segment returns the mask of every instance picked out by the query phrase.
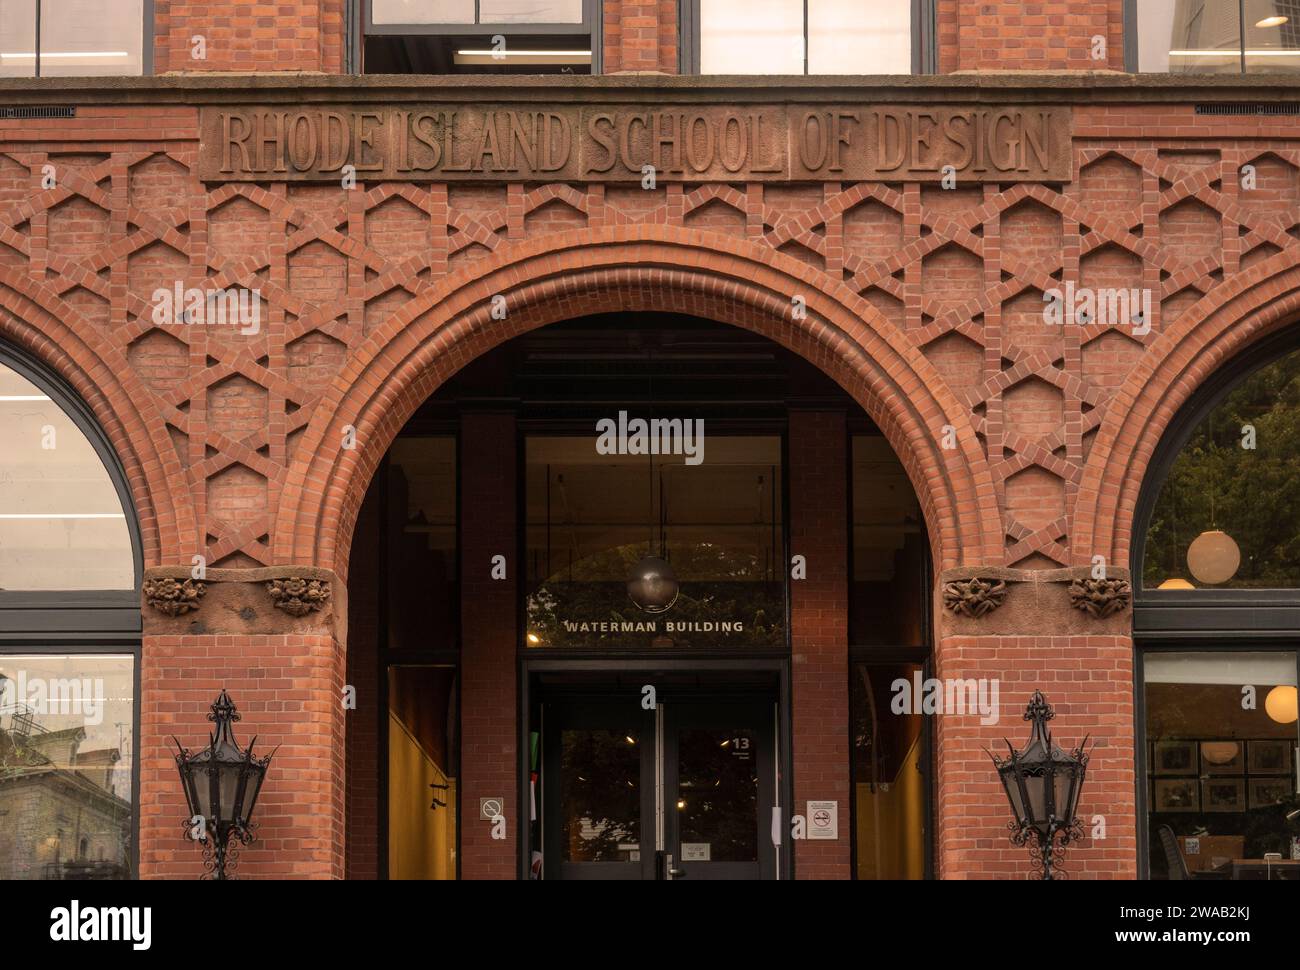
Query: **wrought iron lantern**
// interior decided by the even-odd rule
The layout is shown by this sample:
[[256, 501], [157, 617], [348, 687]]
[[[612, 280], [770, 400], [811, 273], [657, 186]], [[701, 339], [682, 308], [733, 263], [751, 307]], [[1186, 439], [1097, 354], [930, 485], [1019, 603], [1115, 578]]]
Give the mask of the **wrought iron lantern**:
[[1010, 756], [1002, 760], [989, 752], [1011, 805], [1013, 819], [1009, 824], [1011, 841], [1018, 846], [1031, 845], [1034, 868], [1041, 871], [1043, 881], [1066, 878], [1062, 868], [1066, 847], [1083, 836], [1083, 822], [1077, 815], [1077, 807], [1090, 755], [1085, 750], [1088, 737], [1068, 754], [1053, 742], [1047, 723], [1056, 716], [1040, 691], [1035, 691], [1022, 717], [1033, 724], [1031, 736], [1025, 747], [1018, 752], [1004, 737]]
[[233, 723], [241, 718], [224, 688], [206, 716], [215, 726], [207, 748], [192, 754], [173, 736], [178, 750], [176, 761], [190, 814], [185, 826], [191, 837], [203, 845], [204, 877], [219, 880], [230, 878], [226, 869], [235, 867], [239, 846], [249, 845], [254, 839], [251, 817], [274, 751], [260, 760], [253, 756], [254, 737], [246, 750], [239, 748], [233, 733]]

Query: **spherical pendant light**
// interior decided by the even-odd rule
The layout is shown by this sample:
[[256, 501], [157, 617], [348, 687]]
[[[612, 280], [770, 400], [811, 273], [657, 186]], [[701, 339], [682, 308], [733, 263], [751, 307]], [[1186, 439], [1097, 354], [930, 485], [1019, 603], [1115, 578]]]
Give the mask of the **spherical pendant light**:
[[679, 585], [671, 566], [663, 559], [651, 555], [641, 559], [632, 570], [627, 583], [628, 595], [636, 606], [645, 612], [655, 614], [666, 612], [675, 604], [679, 594]]
[[1265, 711], [1271, 719], [1280, 724], [1290, 724], [1295, 723], [1300, 715], [1298, 704], [1297, 687], [1283, 685], [1274, 687], [1266, 696], [1265, 703]]
[[1240, 551], [1235, 541], [1221, 530], [1211, 530], [1203, 533], [1192, 542], [1187, 552], [1187, 561], [1190, 572], [1200, 582], [1209, 585], [1218, 585], [1226, 582], [1234, 576], [1240, 565]]
[[1225, 765], [1230, 763], [1238, 756], [1240, 749], [1238, 742], [1230, 741], [1220, 741], [1216, 742], [1203, 742], [1201, 746], [1201, 754], [1204, 760], [1213, 765]]
[[1173, 577], [1160, 584], [1157, 588], [1164, 590], [1192, 590], [1196, 588], [1188, 581], [1180, 577]]

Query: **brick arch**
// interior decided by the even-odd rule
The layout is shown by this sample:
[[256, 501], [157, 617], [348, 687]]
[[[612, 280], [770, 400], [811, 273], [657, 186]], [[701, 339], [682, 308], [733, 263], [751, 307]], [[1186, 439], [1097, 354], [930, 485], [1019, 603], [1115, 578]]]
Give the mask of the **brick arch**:
[[1073, 547], [1075, 564], [1087, 564], [1096, 553], [1107, 557], [1107, 561], [1127, 568], [1132, 547], [1133, 518], [1150, 463], [1166, 431], [1184, 404], [1215, 370], [1260, 339], [1284, 327], [1300, 314], [1300, 270], [1293, 254], [1284, 252], [1256, 265], [1198, 301], [1155, 341], [1111, 400], [1083, 472], [1076, 509]]
[[119, 350], [96, 332], [96, 327], [49, 287], [16, 270], [0, 269], [0, 314], [0, 337], [28, 352], [66, 382], [91, 411], [122, 466], [137, 514], [145, 568], [165, 564], [168, 558], [183, 564], [198, 550], [198, 526], [187, 483], [160, 414], [141, 407], [151, 396]]
[[[923, 355], [857, 293], [793, 258], [744, 241], [703, 232], [644, 225], [608, 227], [527, 241], [447, 276], [372, 333], [325, 395], [297, 450], [298, 458], [286, 479], [275, 535], [275, 560], [285, 563], [321, 565], [345, 575], [352, 530], [365, 490], [383, 454], [416, 408], [465, 363], [509, 339], [546, 324], [600, 312], [646, 310], [682, 312], [747, 329], [774, 340], [823, 370], [859, 402], [883, 431], [908, 471], [926, 518], [937, 568], [1001, 561], [999, 521], [992, 479], [966, 409]], [[493, 295], [505, 296], [508, 318], [497, 322], [490, 317]], [[957, 429], [957, 448], [943, 449], [940, 444], [945, 424]], [[795, 321], [791, 297], [804, 296], [807, 317]], [[341, 448], [347, 425], [356, 427], [358, 447]]]

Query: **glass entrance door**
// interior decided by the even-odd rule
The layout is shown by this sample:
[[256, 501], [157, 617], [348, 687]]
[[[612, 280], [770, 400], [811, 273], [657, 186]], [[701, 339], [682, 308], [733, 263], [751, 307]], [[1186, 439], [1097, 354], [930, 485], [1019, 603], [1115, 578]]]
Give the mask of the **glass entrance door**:
[[542, 704], [542, 769], [539, 776], [543, 879], [756, 879], [776, 877], [778, 849], [771, 838], [771, 822], [777, 803], [775, 728], [776, 704], [758, 697], [685, 696], [643, 711], [635, 695], [626, 700], [583, 695]]

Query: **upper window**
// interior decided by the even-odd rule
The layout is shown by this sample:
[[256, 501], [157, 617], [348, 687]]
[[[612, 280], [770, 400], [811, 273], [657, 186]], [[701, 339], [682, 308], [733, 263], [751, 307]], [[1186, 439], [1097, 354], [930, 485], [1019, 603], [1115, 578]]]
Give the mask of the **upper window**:
[[702, 74], [852, 75], [857, 74], [909, 74], [921, 68], [919, 39], [928, 5], [914, 0], [888, 0], [867, 4], [851, 0], [684, 0], [683, 24], [693, 23], [697, 41], [693, 51], [685, 44], [687, 55], [695, 62], [687, 68]]
[[1143, 583], [1145, 589], [1240, 588], [1300, 588], [1300, 494], [1295, 487], [1300, 452], [1300, 351], [1294, 351], [1254, 371], [1223, 397], [1198, 422], [1170, 465], [1148, 524], [1143, 561]]
[[363, 70], [367, 73], [451, 74], [455, 73], [594, 74], [600, 55], [594, 36], [599, 7], [597, 0], [368, 0]]
[[146, 72], [146, 26], [144, 14], [145, 0], [5, 0], [0, 15], [0, 77], [55, 77], [141, 75]]
[[18, 371], [0, 362], [0, 591], [101, 590], [132, 590], [135, 585], [135, 560], [124, 502], [97, 449], [72, 417], [46, 391]]
[[1138, 69], [1143, 72], [1198, 73], [1230, 73], [1292, 71], [1300, 68], [1300, 0], [1130, 0], [1135, 6], [1138, 43]]

